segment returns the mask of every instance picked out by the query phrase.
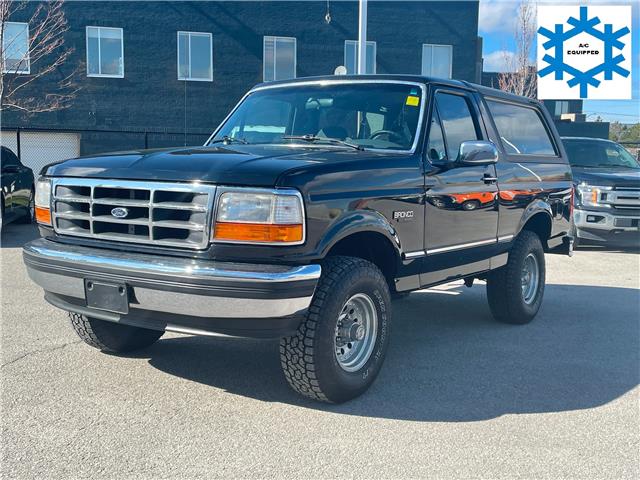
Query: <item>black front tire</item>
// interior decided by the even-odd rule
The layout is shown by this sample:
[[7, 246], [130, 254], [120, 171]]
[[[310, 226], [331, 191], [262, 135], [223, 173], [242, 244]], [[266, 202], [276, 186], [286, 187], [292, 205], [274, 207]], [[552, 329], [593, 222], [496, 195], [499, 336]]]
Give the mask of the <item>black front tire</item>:
[[154, 330], [137, 327], [101, 320], [70, 312], [69, 317], [72, 326], [77, 335], [87, 344], [104, 352], [115, 353], [125, 353], [141, 349], [149, 346], [156, 342], [164, 333], [164, 331]]
[[[281, 339], [280, 346], [281, 364], [286, 378], [292, 389], [304, 396], [327, 403], [341, 403], [361, 395], [374, 381], [382, 366], [389, 342], [391, 313], [391, 301], [388, 285], [381, 271], [372, 263], [360, 258], [337, 256], [328, 258], [322, 266], [323, 271], [307, 314], [295, 335]], [[339, 318], [347, 302], [359, 294], [364, 295], [372, 301], [371, 305], [375, 308], [377, 331], [371, 352], [365, 363], [355, 371], [346, 371], [338, 361], [336, 351], [336, 332], [339, 325]]]
[[[532, 321], [538, 312], [542, 302], [545, 285], [545, 267], [544, 250], [539, 237], [533, 231], [522, 231], [515, 240], [509, 255], [508, 261], [506, 265], [491, 272], [487, 279], [487, 293], [490, 309], [495, 319], [503, 323], [516, 324], [526, 324]], [[530, 255], [534, 255], [538, 268], [538, 283], [532, 298], [527, 303], [522, 286], [522, 279], [525, 260]]]

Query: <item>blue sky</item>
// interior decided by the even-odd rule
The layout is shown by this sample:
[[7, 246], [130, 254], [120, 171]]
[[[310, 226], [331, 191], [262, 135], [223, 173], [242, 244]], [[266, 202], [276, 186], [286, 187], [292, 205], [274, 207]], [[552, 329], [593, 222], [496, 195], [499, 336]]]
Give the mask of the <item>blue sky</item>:
[[[632, 90], [633, 99], [608, 101], [602, 100], [585, 100], [584, 105], [584, 112], [588, 114], [590, 120], [594, 120], [598, 115], [606, 121], [619, 121], [623, 123], [635, 123], [640, 122], [640, 3], [636, 1], [622, 0], [615, 1], [607, 0], [585, 0], [581, 1], [567, 0], [560, 2], [549, 0], [538, 0], [538, 4], [544, 3], [573, 4], [589, 5], [594, 4], [632, 5], [633, 13], [632, 33], [633, 37], [632, 50]], [[505, 69], [504, 62], [505, 55], [514, 50], [513, 30], [519, 0], [480, 0], [479, 31], [484, 40], [483, 49], [483, 55], [485, 59], [485, 71], [500, 71]], [[532, 58], [535, 59], [535, 51]]]

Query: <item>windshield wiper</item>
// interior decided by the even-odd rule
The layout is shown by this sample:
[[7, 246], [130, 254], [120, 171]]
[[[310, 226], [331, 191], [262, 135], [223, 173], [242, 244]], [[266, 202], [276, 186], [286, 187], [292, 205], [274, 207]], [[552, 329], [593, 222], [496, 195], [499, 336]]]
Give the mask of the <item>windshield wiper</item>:
[[249, 144], [250, 143], [245, 140], [240, 138], [236, 138], [225, 135], [221, 138], [212, 140], [209, 144], [219, 143], [221, 142], [225, 144], [226, 145], [233, 143]]
[[286, 135], [282, 136], [283, 139], [288, 140], [301, 140], [309, 142], [325, 142], [337, 144], [350, 147], [360, 151], [364, 151], [364, 147], [352, 143], [337, 139], [329, 137], [320, 137], [315, 135], [311, 135]]

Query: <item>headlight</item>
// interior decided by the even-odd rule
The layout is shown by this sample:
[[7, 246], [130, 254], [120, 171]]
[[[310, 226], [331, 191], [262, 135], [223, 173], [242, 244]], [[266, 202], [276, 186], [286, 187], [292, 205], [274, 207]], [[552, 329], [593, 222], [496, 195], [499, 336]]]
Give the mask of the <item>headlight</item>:
[[39, 178], [36, 184], [35, 199], [34, 198], [36, 222], [43, 224], [51, 225], [51, 215], [50, 211], [51, 193], [51, 183], [50, 179]]
[[213, 234], [213, 240], [221, 242], [250, 243], [285, 245], [294, 245], [303, 243], [305, 230], [304, 221], [304, 213], [301, 195], [295, 190], [268, 190], [256, 189], [246, 190], [226, 191], [219, 197]]
[[594, 186], [581, 184], [577, 186], [576, 193], [577, 205], [588, 207], [606, 207], [611, 206], [607, 203], [608, 192], [612, 190], [612, 187]]

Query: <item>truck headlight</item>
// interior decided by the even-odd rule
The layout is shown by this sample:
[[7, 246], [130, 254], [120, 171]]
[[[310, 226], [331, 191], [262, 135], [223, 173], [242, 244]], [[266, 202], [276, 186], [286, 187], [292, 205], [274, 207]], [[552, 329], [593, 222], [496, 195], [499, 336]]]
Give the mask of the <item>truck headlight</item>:
[[305, 236], [304, 213], [302, 198], [299, 192], [295, 190], [240, 189], [225, 191], [219, 196], [213, 233], [213, 240], [219, 242], [248, 243], [283, 245], [294, 245], [303, 243]]
[[51, 215], [50, 211], [51, 195], [51, 183], [50, 179], [40, 178], [36, 181], [34, 204], [35, 204], [35, 212], [36, 222], [47, 225], [51, 225]]
[[576, 203], [578, 206], [589, 207], [609, 207], [608, 200], [608, 192], [612, 190], [612, 187], [595, 186], [583, 184], [579, 184], [576, 189]]

